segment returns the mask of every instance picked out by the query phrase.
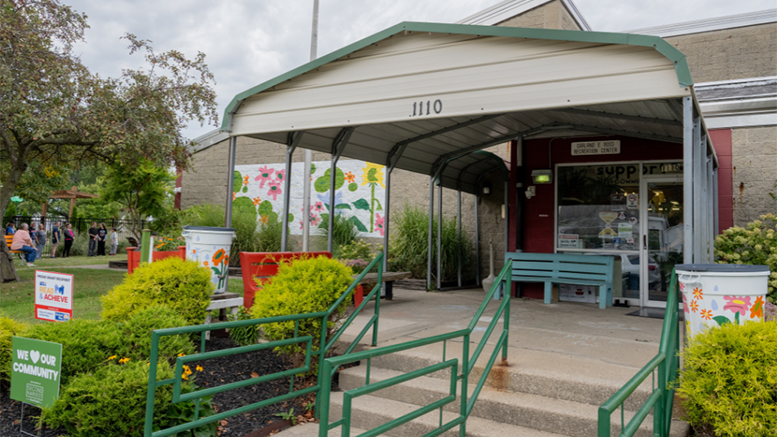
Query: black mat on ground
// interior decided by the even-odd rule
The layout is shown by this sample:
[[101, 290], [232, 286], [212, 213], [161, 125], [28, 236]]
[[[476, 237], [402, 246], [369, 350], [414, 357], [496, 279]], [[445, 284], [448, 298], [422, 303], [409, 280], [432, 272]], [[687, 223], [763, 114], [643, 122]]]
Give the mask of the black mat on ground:
[[[645, 317], [659, 319], [664, 319], [665, 309], [661, 308], [641, 308], [637, 310], [626, 314], [626, 315], [631, 316]], [[679, 313], [679, 321], [684, 321], [683, 313]]]

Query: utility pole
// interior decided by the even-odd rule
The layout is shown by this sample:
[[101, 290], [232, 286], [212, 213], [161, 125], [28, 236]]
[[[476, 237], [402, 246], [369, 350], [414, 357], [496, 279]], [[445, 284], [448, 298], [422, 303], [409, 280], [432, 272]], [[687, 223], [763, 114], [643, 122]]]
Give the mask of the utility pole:
[[[302, 214], [303, 226], [302, 249], [303, 253], [309, 251], [310, 227], [309, 219], [310, 215], [310, 194], [312, 153], [310, 149], [305, 149], [304, 158], [303, 183], [303, 209]], [[314, 0], [313, 9], [310, 57], [311, 62], [317, 58], [317, 44], [318, 24], [319, 0]]]

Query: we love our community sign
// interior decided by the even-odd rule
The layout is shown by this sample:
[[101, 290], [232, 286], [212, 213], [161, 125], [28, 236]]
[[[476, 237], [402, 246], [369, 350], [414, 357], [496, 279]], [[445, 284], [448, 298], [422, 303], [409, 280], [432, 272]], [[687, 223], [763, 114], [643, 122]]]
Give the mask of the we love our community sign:
[[38, 406], [42, 408], [52, 406], [58, 397], [61, 377], [61, 366], [62, 348], [61, 344], [18, 337], [12, 337], [12, 357], [11, 386], [10, 397], [15, 400]]

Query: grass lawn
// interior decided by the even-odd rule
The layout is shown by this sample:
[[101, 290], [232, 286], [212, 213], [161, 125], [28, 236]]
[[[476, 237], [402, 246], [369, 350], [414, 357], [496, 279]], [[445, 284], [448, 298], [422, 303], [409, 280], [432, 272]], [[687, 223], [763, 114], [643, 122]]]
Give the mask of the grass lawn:
[[[109, 290], [122, 281], [127, 272], [114, 270], [52, 268], [46, 270], [74, 275], [74, 281], [73, 318], [98, 319], [102, 306], [99, 298]], [[17, 271], [23, 282], [0, 284], [0, 306], [4, 316], [10, 317], [16, 320], [29, 323], [41, 322], [34, 318], [34, 284], [35, 268], [24, 268]]]
[[[74, 318], [99, 319], [99, 315], [102, 309], [100, 297], [106, 293], [116, 285], [123, 281], [126, 271], [116, 270], [78, 268], [52, 268], [36, 262], [40, 269], [74, 275], [74, 287], [73, 314]], [[25, 268], [17, 269], [22, 282], [0, 284], [0, 308], [3, 315], [22, 322], [33, 323], [43, 322], [34, 318], [34, 282], [35, 268]], [[229, 292], [238, 293], [242, 298], [243, 292], [242, 278], [229, 277]], [[79, 257], [85, 260], [93, 260], [94, 258]], [[60, 259], [54, 259], [49, 262], [55, 262]]]
[[26, 270], [45, 269], [56, 267], [84, 266], [91, 265], [105, 265], [107, 266], [110, 261], [127, 261], [127, 253], [112, 256], [91, 257], [81, 256], [76, 256], [65, 258], [42, 258], [34, 262], [36, 267], [29, 268], [20, 266], [18, 260], [15, 259], [15, 265], [18, 271]]

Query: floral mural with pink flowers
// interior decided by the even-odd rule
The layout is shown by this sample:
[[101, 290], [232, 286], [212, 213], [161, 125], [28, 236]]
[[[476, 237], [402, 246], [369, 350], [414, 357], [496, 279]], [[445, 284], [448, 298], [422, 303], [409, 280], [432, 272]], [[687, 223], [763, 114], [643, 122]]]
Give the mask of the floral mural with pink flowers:
[[[335, 205], [330, 205], [330, 190], [331, 173], [329, 161], [315, 161], [311, 167], [311, 195], [309, 211], [303, 211], [302, 187], [303, 171], [303, 162], [293, 163], [289, 177], [290, 181], [290, 210], [287, 215], [288, 221], [296, 224], [290, 227], [290, 233], [298, 235], [302, 233], [303, 217], [307, 216], [312, 233], [317, 233], [315, 229], [325, 225], [330, 214], [344, 215], [358, 230], [361, 237], [383, 237], [385, 233], [384, 229], [385, 215], [382, 205], [385, 194], [385, 181], [384, 166], [357, 160], [340, 160], [335, 173]], [[233, 202], [240, 203], [241, 207], [252, 207], [256, 209], [258, 222], [264, 223], [282, 216], [287, 174], [284, 163], [249, 165], [236, 166]]]

